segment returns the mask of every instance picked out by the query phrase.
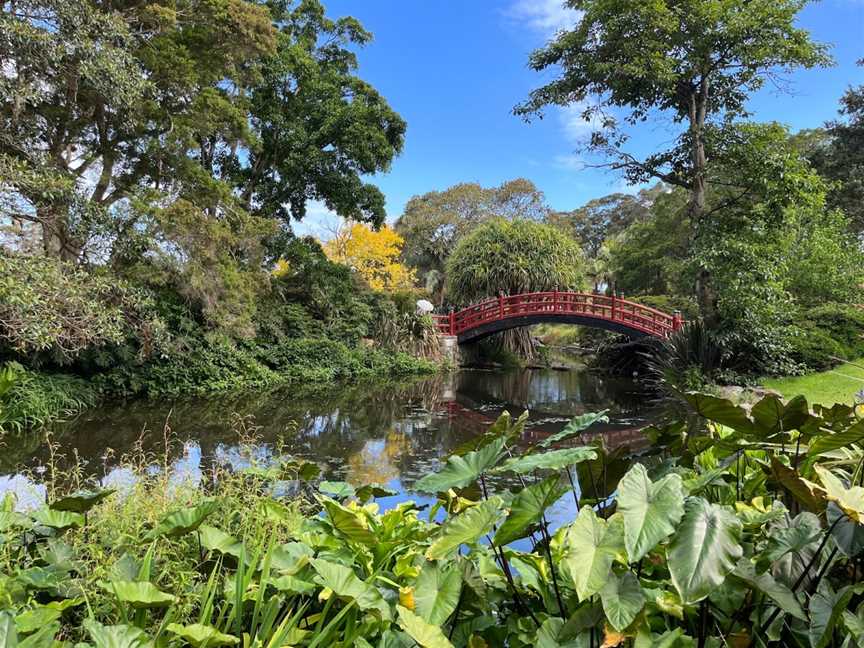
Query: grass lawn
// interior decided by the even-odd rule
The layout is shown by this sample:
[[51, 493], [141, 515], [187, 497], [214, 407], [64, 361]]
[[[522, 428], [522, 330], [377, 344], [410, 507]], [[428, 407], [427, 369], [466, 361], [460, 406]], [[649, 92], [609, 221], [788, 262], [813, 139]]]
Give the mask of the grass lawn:
[[831, 405], [837, 402], [852, 404], [856, 393], [864, 389], [864, 357], [851, 364], [845, 364], [824, 372], [801, 376], [781, 378], [766, 378], [761, 382], [765, 387], [779, 392], [787, 399], [799, 394], [806, 396], [810, 404], [817, 403], [825, 405]]

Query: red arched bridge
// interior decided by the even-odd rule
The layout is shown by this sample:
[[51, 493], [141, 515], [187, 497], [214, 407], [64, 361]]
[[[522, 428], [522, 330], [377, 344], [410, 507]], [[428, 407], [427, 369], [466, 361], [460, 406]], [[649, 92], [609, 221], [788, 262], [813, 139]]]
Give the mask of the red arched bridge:
[[456, 336], [459, 344], [469, 343], [505, 330], [542, 323], [566, 323], [601, 328], [633, 337], [650, 336], [665, 338], [682, 327], [684, 322], [679, 312], [672, 315], [650, 307], [618, 297], [586, 293], [550, 291], [498, 296], [448, 314], [433, 316], [442, 334]]

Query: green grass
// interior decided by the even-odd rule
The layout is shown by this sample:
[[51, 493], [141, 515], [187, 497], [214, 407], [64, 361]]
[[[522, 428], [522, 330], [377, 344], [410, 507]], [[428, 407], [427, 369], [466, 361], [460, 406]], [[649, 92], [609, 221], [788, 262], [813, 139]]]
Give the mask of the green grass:
[[799, 394], [805, 395], [810, 403], [819, 403], [825, 405], [831, 405], [839, 402], [852, 404], [856, 393], [864, 389], [864, 358], [856, 360], [853, 364], [844, 364], [827, 371], [801, 376], [778, 378], [766, 378], [761, 382], [765, 387], [780, 392], [784, 397], [789, 398]]

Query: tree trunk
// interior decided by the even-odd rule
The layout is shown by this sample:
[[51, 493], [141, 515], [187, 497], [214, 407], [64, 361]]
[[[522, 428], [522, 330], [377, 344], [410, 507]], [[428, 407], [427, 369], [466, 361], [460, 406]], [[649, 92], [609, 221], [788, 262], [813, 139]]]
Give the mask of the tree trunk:
[[[707, 158], [705, 148], [704, 130], [709, 90], [707, 78], [703, 76], [698, 92], [690, 96], [689, 112], [691, 145], [691, 159], [693, 175], [688, 213], [691, 229], [697, 236], [705, 213], [706, 203], [706, 186]], [[716, 293], [713, 288], [713, 281], [710, 269], [703, 266], [697, 272], [695, 291], [701, 317], [708, 328], [715, 328], [718, 322]]]
[[48, 206], [42, 207], [37, 210], [38, 219], [42, 228], [42, 246], [45, 255], [51, 257], [71, 262], [78, 262], [81, 251], [81, 245], [73, 239], [68, 229], [68, 224], [66, 218], [68, 206], [60, 204], [55, 204]]

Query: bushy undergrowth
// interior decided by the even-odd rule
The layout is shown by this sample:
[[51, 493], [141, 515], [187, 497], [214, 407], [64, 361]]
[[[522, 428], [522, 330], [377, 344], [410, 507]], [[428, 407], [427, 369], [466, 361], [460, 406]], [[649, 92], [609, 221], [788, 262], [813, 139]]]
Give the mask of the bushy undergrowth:
[[[183, 292], [184, 277], [175, 270], [142, 262], [118, 277], [107, 268], [86, 269], [52, 259], [0, 254], [0, 269], [8, 270], [0, 284], [0, 365], [9, 360], [25, 366], [27, 379], [6, 396], [0, 429], [15, 429], [41, 423], [92, 404], [100, 396], [177, 395], [264, 388], [291, 382], [314, 383], [430, 372], [439, 358], [438, 335], [431, 318], [415, 315], [416, 294], [389, 294], [372, 291], [347, 268], [329, 261], [315, 240], [289, 237], [271, 251], [280, 260], [271, 276], [263, 270], [259, 295], [248, 305], [248, 312], [214, 313], [218, 303], [198, 303]], [[216, 326], [215, 321], [246, 322], [240, 327]]]
[[16, 363], [11, 363], [2, 368], [2, 373], [8, 383], [7, 389], [0, 389], [0, 431], [19, 431], [27, 427], [34, 427], [63, 416], [74, 414], [84, 408], [94, 406], [100, 398], [100, 392], [94, 385], [79, 377], [61, 374], [48, 374], [28, 370]]
[[841, 304], [826, 304], [805, 310], [801, 314], [793, 340], [792, 357], [810, 370], [815, 371], [823, 370], [837, 365], [842, 360], [851, 360], [864, 356], [864, 308]]
[[[864, 429], [851, 407], [810, 409], [801, 397], [785, 403], [771, 396], [746, 410], [725, 400], [694, 392], [685, 395], [694, 419], [647, 430], [655, 454], [638, 459], [610, 492], [596, 490], [608, 461], [601, 442], [575, 448], [571, 442], [604, 415], [591, 413], [574, 419], [563, 431], [531, 446], [521, 440], [525, 420], [505, 417], [413, 487], [438, 498], [428, 515], [409, 500], [383, 513], [374, 499], [394, 494], [380, 487], [318, 481], [317, 465], [286, 458], [265, 465], [256, 462], [254, 446], [244, 443], [247, 468], [234, 472], [213, 468], [197, 483], [179, 482], [153, 457], [136, 457], [126, 466], [133, 479], [116, 492], [99, 488], [81, 491], [80, 472], [72, 471], [73, 493], [57, 488], [50, 469], [47, 506], [21, 513], [7, 500], [0, 515], [0, 626], [11, 645], [50, 646], [53, 639], [96, 646], [327, 646], [459, 648], [485, 646], [683, 648], [742, 646], [821, 648], [832, 645], [850, 648], [864, 640], [864, 587], [858, 577], [864, 527], [864, 491], [861, 487]], [[556, 530], [549, 525], [548, 510], [561, 498], [575, 499], [574, 515]]]

